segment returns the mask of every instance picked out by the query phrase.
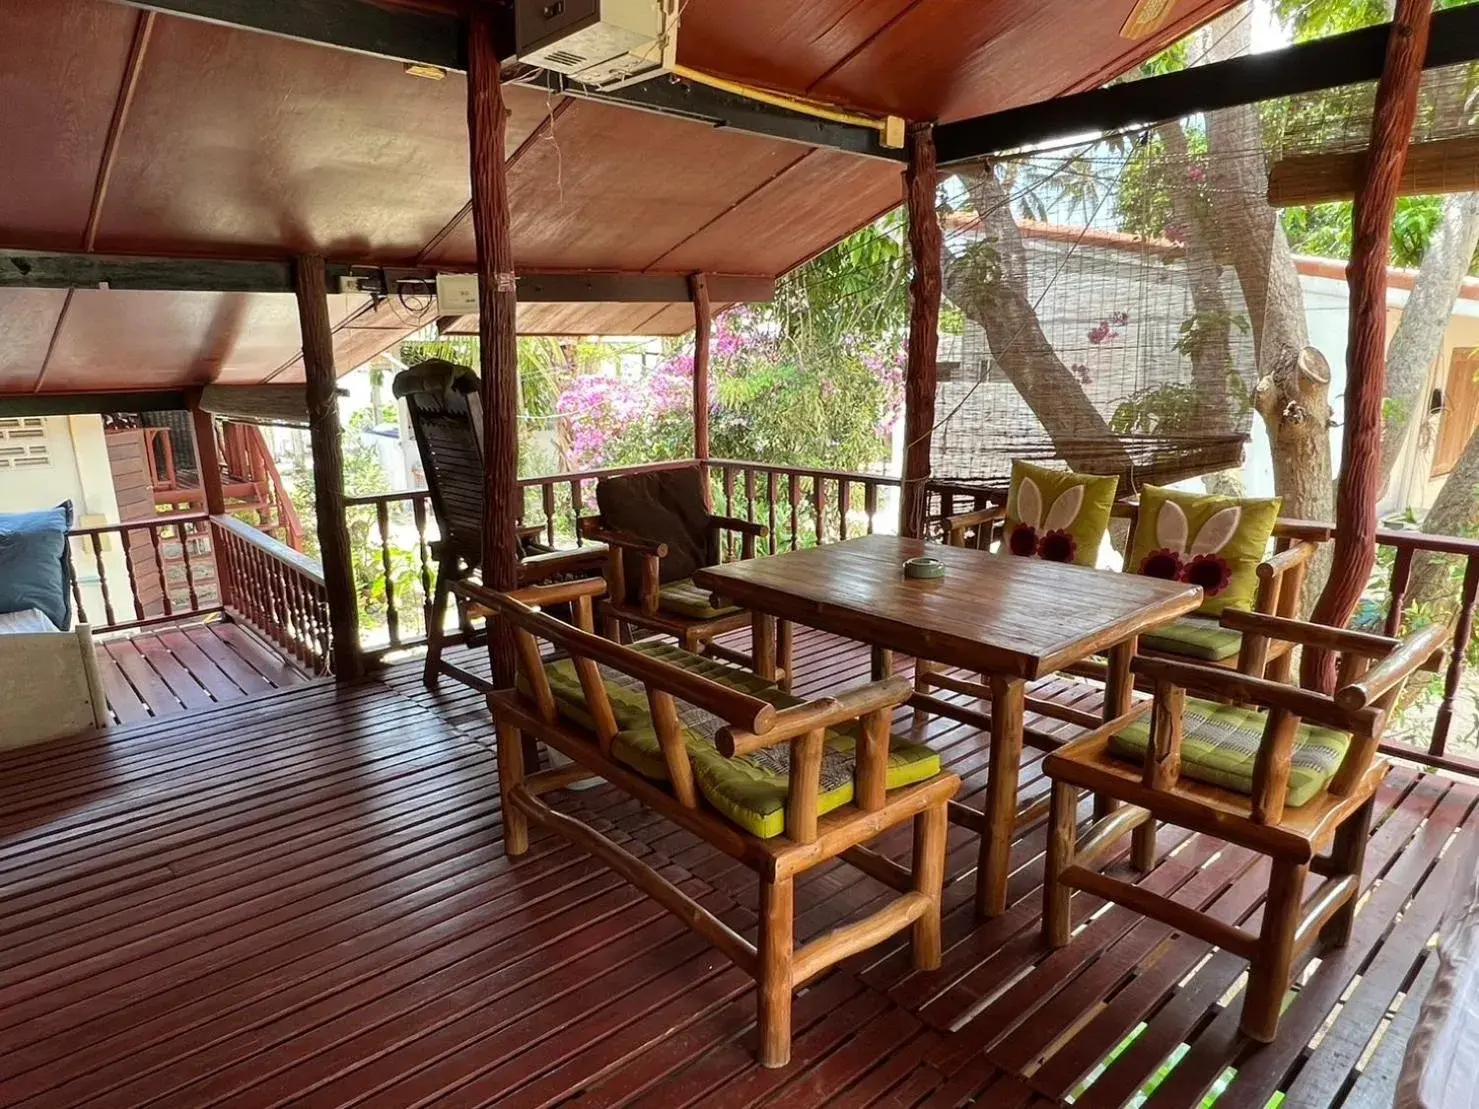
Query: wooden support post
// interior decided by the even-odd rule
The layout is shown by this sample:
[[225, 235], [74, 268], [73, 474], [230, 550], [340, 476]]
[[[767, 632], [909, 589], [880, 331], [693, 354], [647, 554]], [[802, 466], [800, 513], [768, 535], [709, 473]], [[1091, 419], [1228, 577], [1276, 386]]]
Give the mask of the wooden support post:
[[[518, 588], [516, 521], [521, 514], [521, 494], [517, 484], [517, 426], [518, 400], [515, 275], [505, 168], [507, 111], [501, 85], [493, 5], [479, 0], [470, 6], [468, 34], [468, 121], [471, 149], [471, 200], [479, 284], [479, 330], [484, 430], [485, 481], [482, 574], [484, 583], [498, 592]], [[511, 631], [505, 620], [489, 619], [488, 648], [494, 684], [501, 688], [513, 685], [515, 673], [515, 650]]]
[[343, 465], [332, 332], [328, 308], [324, 258], [307, 254], [295, 259], [294, 274], [303, 349], [314, 478], [316, 521], [329, 612], [333, 669], [339, 680], [352, 680], [362, 675], [356, 595], [354, 586], [344, 494]]
[[693, 410], [694, 456], [701, 464], [706, 463], [710, 456], [709, 425], [709, 371], [712, 325], [712, 312], [707, 277], [702, 273], [694, 273], [689, 279], [695, 317], [695, 344], [693, 378]]
[[[1415, 116], [1434, 0], [1397, 0], [1382, 76], [1378, 85], [1370, 142], [1353, 214], [1353, 248], [1348, 270], [1350, 306], [1342, 461], [1336, 499], [1337, 530], [1329, 579], [1312, 615], [1312, 621], [1344, 628], [1362, 594], [1375, 561], [1383, 396], [1385, 390], [1386, 280], [1395, 204]], [[1335, 685], [1335, 655], [1327, 650], [1307, 648], [1303, 655], [1301, 676], [1304, 687], [1329, 693]]]
[[909, 229], [909, 242], [913, 272], [910, 290], [910, 317], [905, 376], [905, 434], [899, 528], [902, 535], [918, 538], [924, 534], [928, 499], [927, 486], [931, 470], [931, 434], [934, 420], [937, 379], [938, 328], [942, 293], [942, 235], [936, 207], [937, 173], [933, 128], [930, 124], [910, 124], [908, 143], [909, 162], [905, 176]]
[[212, 414], [200, 408], [200, 390], [192, 390], [187, 399], [191, 420], [191, 428], [198, 473], [203, 494], [205, 511], [212, 515], [223, 515], [225, 511], [225, 499], [220, 462]]

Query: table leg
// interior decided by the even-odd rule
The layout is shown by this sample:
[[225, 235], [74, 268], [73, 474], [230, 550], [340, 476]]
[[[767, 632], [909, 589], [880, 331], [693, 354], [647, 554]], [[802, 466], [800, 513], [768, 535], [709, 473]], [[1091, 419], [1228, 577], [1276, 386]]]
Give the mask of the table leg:
[[996, 917], [1005, 912], [1010, 858], [1017, 813], [1018, 782], [1022, 750], [1025, 702], [1025, 680], [991, 675], [992, 698], [990, 760], [984, 810], [984, 825], [980, 842], [976, 898], [977, 916]]
[[792, 689], [794, 682], [794, 639], [792, 622], [786, 620], [776, 620], [776, 637], [777, 665], [780, 671], [779, 685], [788, 692]]
[[[1137, 651], [1138, 638], [1133, 636], [1109, 649], [1103, 709], [1103, 719], [1107, 722], [1129, 711], [1134, 685], [1134, 678], [1131, 672], [1131, 664]], [[1094, 802], [1094, 816], [1095, 820], [1108, 815], [1118, 807], [1114, 799], [1096, 795]]]
[[895, 670], [894, 653], [891, 649], [874, 646], [871, 650], [871, 668], [872, 680], [878, 681], [893, 675]]
[[769, 681], [775, 681], [777, 667], [776, 620], [774, 616], [756, 612], [752, 616], [752, 660], [754, 672], [759, 676]]

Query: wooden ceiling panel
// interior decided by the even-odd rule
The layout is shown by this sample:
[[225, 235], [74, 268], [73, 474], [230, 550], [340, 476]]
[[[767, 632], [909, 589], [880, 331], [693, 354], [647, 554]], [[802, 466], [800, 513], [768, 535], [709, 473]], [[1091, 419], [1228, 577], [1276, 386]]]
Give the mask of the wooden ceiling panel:
[[[97, 249], [117, 252], [272, 254], [313, 250], [357, 260], [410, 261], [464, 205], [469, 195], [465, 83], [457, 74], [438, 81], [408, 76], [398, 63], [163, 15], [156, 25], [118, 155]], [[545, 95], [512, 89], [509, 135], [515, 145], [534, 129], [547, 110]]]
[[815, 148], [787, 173], [711, 223], [658, 261], [654, 269], [685, 273], [706, 268], [706, 259], [721, 257], [740, 272], [759, 274], [781, 274], [848, 234], [865, 221], [896, 206], [902, 199], [902, 171], [896, 166]]
[[0, 394], [32, 392], [42, 369], [59, 315], [67, 298], [65, 290], [0, 289]]
[[[703, 124], [579, 100], [560, 116], [549, 137], [534, 144], [511, 171], [509, 185], [515, 255], [521, 268], [643, 271], [680, 243], [775, 178], [807, 154], [807, 147], [712, 128]], [[475, 257], [472, 228], [469, 220], [448, 238], [432, 261], [446, 265], [471, 264]], [[736, 267], [717, 257], [707, 260], [710, 267], [736, 273]]]
[[691, 305], [617, 304], [545, 304], [520, 304], [518, 311], [518, 328], [522, 335], [680, 335], [692, 330], [695, 321]]
[[95, 0], [5, 0], [0, 26], [0, 155], [6, 162], [0, 194], [0, 232], [7, 245], [33, 249], [78, 249], [82, 242], [112, 114], [139, 12], [133, 9]]

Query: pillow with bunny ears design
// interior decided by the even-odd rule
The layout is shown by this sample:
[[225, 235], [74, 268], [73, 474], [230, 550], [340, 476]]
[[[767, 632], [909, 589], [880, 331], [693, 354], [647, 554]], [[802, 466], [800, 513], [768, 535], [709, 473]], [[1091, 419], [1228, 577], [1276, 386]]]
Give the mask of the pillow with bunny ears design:
[[1118, 476], [1102, 477], [1052, 469], [1014, 460], [1001, 553], [1090, 566], [1095, 564], [1110, 517], [1118, 485]]
[[1247, 610], [1253, 607], [1258, 585], [1256, 568], [1263, 558], [1282, 503], [1279, 499], [1244, 499], [1188, 493], [1155, 486], [1143, 487], [1137, 521], [1126, 570], [1144, 575], [1172, 579], [1202, 586], [1205, 598], [1198, 612], [1214, 616], [1229, 608]]

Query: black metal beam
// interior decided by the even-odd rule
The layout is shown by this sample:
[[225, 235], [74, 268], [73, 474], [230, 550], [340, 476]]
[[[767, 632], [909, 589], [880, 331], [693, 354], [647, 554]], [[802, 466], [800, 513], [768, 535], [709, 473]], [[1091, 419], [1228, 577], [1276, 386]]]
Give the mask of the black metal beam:
[[880, 132], [870, 127], [840, 123], [792, 111], [726, 91], [664, 74], [632, 86], [610, 91], [592, 89], [566, 80], [562, 74], [532, 68], [527, 74], [514, 77], [515, 82], [532, 84], [546, 90], [580, 98], [689, 119], [707, 124], [815, 146], [829, 147], [856, 154], [901, 162], [905, 159], [904, 151], [883, 146]]
[[[957, 164], [1027, 146], [1091, 132], [1112, 131], [1138, 124], [1151, 124], [1203, 112], [1375, 80], [1381, 75], [1390, 24], [1382, 24], [1308, 43], [1103, 88], [939, 126], [935, 131], [940, 164]], [[1479, 60], [1479, 8], [1476, 4], [1434, 13], [1429, 47], [1424, 66], [1429, 69]]]
[[139, 412], [184, 410], [188, 407], [184, 389], [89, 393], [0, 395], [0, 418]]
[[[405, 62], [436, 66], [449, 71], [465, 72], [467, 65], [466, 25], [455, 16], [404, 9], [385, 8], [360, 0], [119, 0], [131, 6]], [[904, 152], [882, 147], [878, 131], [868, 127], [835, 122], [759, 102], [708, 86], [661, 76], [625, 89], [603, 93], [567, 84], [563, 75], [531, 67], [521, 79], [576, 96], [687, 118], [750, 133], [899, 161]], [[508, 4], [498, 52], [501, 59], [514, 56], [512, 5]]]
[[[137, 257], [0, 250], [0, 289], [95, 289], [236, 293], [294, 293], [292, 270], [289, 262], [219, 259]], [[547, 272], [529, 272], [518, 276], [518, 298], [524, 303], [689, 303], [690, 296], [687, 275]], [[330, 290], [337, 290], [341, 277], [359, 277], [368, 292], [395, 292], [402, 282], [434, 283], [438, 271], [430, 268], [387, 268], [330, 264], [326, 268]], [[710, 278], [711, 293], [717, 302], [750, 302], [770, 300], [774, 292], [774, 281], [766, 277], [715, 275]]]

